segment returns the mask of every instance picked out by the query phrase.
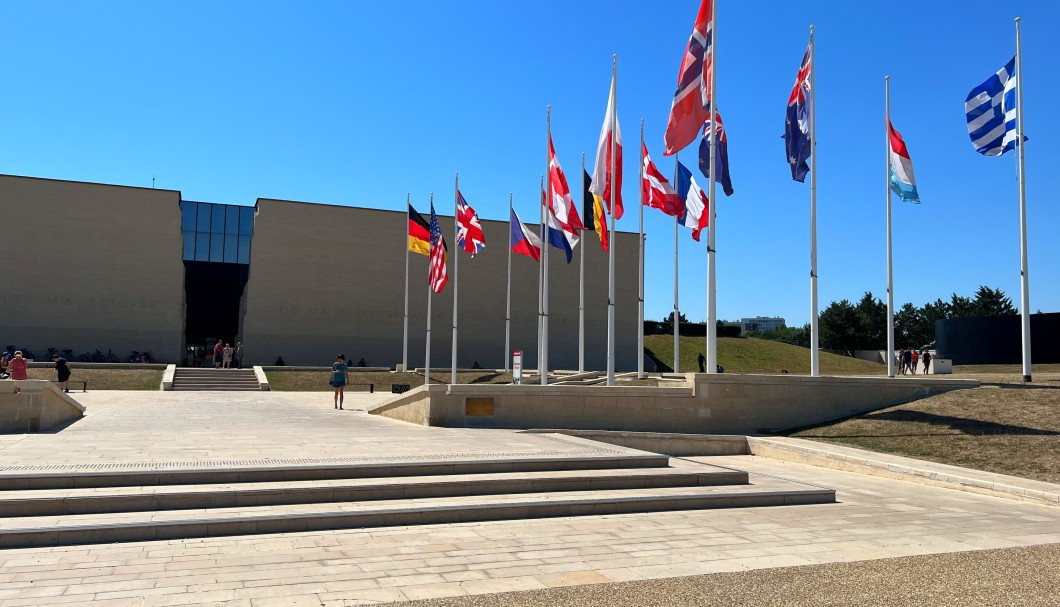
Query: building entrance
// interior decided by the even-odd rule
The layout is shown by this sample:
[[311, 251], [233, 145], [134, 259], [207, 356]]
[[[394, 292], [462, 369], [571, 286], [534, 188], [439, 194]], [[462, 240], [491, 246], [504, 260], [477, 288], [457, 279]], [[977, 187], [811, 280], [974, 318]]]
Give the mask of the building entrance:
[[249, 272], [249, 265], [185, 261], [185, 354], [183, 364], [187, 366], [212, 366], [211, 362], [205, 360], [207, 351], [219, 340], [235, 347], [235, 343], [241, 339], [243, 303]]

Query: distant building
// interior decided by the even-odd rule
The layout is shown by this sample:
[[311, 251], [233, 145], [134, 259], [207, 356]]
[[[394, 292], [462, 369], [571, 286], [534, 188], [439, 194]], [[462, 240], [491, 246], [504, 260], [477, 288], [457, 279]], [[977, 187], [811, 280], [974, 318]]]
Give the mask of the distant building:
[[763, 333], [774, 331], [786, 327], [785, 319], [780, 317], [755, 317], [753, 318], [742, 318], [740, 322], [741, 332], [745, 333], [753, 331]]

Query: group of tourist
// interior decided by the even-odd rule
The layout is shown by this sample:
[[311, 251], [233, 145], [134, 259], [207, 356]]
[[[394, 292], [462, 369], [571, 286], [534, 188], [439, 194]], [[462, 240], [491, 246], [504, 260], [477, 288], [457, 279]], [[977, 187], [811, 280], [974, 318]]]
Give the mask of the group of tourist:
[[931, 361], [931, 355], [930, 351], [926, 349], [921, 352], [911, 348], [898, 352], [896, 359], [900, 374], [917, 374], [920, 361], [923, 363], [923, 374], [928, 374]]
[[244, 345], [238, 341], [233, 349], [230, 343], [218, 340], [213, 349], [213, 358], [214, 368], [234, 368], [241, 369], [245, 352]]
[[[17, 381], [28, 380], [28, 361], [21, 350], [16, 350], [13, 355], [8, 352], [3, 352], [0, 356], [0, 379], [9, 379]], [[68, 383], [71, 373], [69, 362], [58, 354], [53, 354], [51, 358], [57, 375], [58, 387], [65, 392], [69, 393]]]

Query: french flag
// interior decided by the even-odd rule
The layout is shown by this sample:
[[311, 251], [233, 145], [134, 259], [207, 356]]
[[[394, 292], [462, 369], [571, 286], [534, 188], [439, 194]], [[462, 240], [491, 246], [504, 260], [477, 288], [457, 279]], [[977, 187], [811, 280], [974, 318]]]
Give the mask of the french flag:
[[696, 182], [690, 170], [678, 161], [677, 193], [685, 202], [685, 213], [679, 217], [679, 222], [684, 226], [692, 229], [692, 236], [695, 241], [700, 241], [700, 235], [702, 230], [708, 227], [709, 222], [708, 201], [707, 195]]
[[510, 211], [510, 235], [511, 251], [523, 255], [530, 257], [536, 261], [540, 261], [542, 245], [540, 239], [523, 224], [513, 208]]
[[919, 203], [920, 201], [916, 185], [912, 163], [905, 143], [900, 134], [894, 129], [892, 124], [888, 121], [890, 148], [890, 178], [891, 190], [903, 200], [909, 202]]

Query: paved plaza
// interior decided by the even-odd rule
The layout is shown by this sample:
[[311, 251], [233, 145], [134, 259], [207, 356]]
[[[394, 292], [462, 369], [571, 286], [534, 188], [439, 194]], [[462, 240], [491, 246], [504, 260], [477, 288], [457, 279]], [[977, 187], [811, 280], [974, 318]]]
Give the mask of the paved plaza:
[[[752, 485], [777, 477], [837, 490], [837, 503], [430, 525], [0, 550], [0, 606], [69, 604], [144, 605], [212, 604], [229, 606], [324, 605], [329, 607], [644, 580], [991, 549], [1060, 544], [1060, 508], [753, 456], [681, 458], [680, 466], [702, 463], [748, 471]], [[371, 416], [357, 410], [390, 395], [349, 394], [346, 411], [333, 410], [330, 394], [97, 392], [77, 396], [89, 408], [86, 417], [57, 433], [0, 436], [0, 475], [30, 470], [44, 471], [218, 467], [288, 462], [335, 462], [588, 455], [621, 448], [575, 439], [561, 441], [518, 431], [426, 428]]]

